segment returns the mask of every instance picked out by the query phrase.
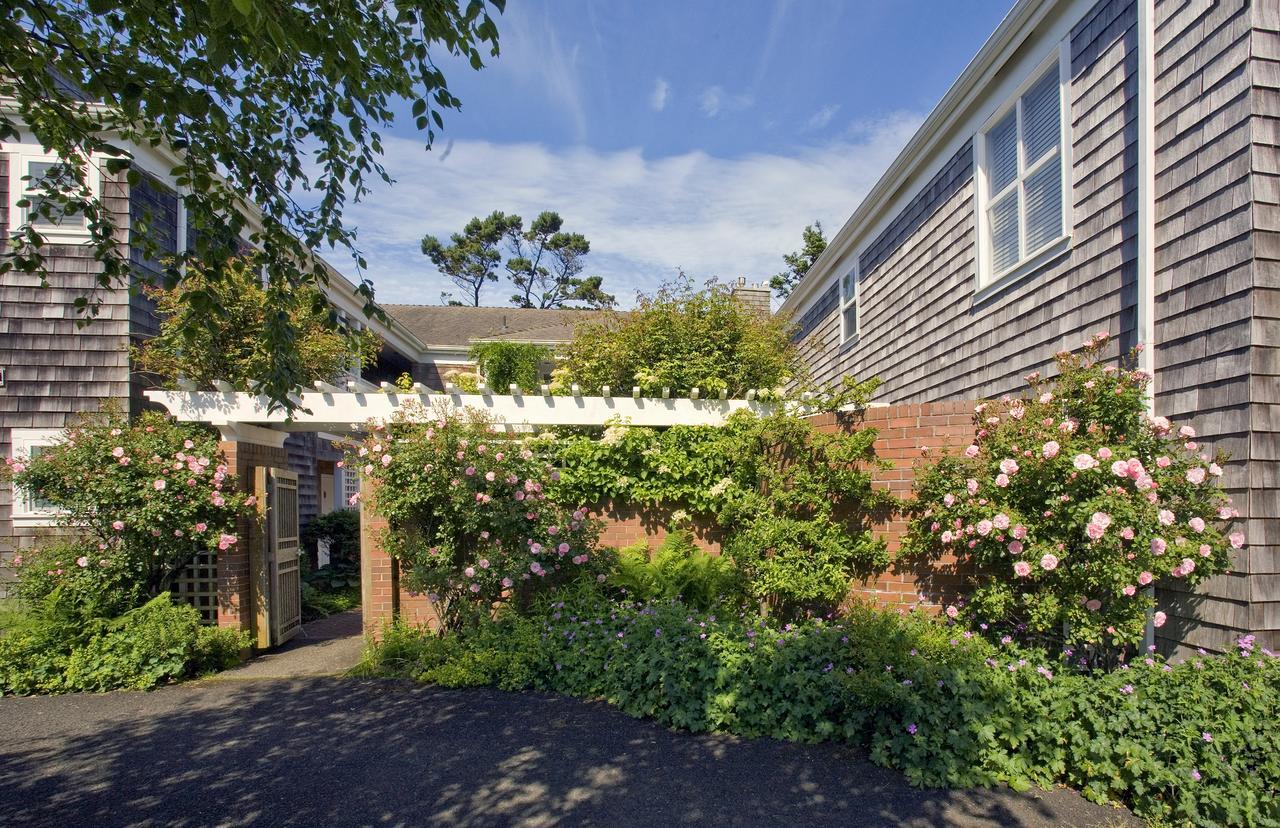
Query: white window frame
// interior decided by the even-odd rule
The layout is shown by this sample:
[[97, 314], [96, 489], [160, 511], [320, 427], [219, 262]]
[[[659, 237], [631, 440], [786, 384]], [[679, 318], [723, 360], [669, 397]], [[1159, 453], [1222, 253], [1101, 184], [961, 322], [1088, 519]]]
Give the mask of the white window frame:
[[[10, 152], [9, 179], [11, 229], [28, 223], [28, 208], [18, 206], [18, 202], [34, 192], [30, 189], [30, 181], [25, 180], [31, 163], [65, 163], [65, 159], [58, 155], [18, 148]], [[55, 243], [65, 242], [82, 243], [91, 237], [87, 218], [82, 215], [82, 223], [77, 226], [60, 225], [54, 226], [40, 226], [36, 229], [48, 242]], [[101, 195], [100, 170], [91, 158], [87, 170], [87, 184], [92, 197], [97, 198]]]
[[[11, 456], [14, 460], [29, 460], [32, 447], [44, 447], [59, 444], [65, 436], [65, 429], [56, 429], [15, 428], [10, 430]], [[15, 486], [12, 492], [12, 502], [11, 517], [15, 526], [46, 526], [54, 523], [61, 510], [54, 508], [41, 508], [37, 507], [31, 494]]]
[[[1024, 277], [1070, 248], [1072, 228], [1071, 196], [1070, 52], [1070, 38], [1065, 38], [1023, 81], [980, 127], [973, 140], [976, 195], [974, 200], [976, 216], [976, 292], [980, 295], [987, 294]], [[1021, 254], [1018, 260], [998, 273], [991, 272], [992, 256], [988, 210], [991, 203], [986, 135], [1016, 107], [1018, 114], [1018, 173], [1001, 194], [1014, 187], [1018, 188], [1019, 247]], [[1023, 152], [1021, 113], [1023, 95], [1045, 76], [1056, 63], [1058, 71], [1060, 136], [1057, 153], [1050, 153], [1030, 167], [1026, 167]], [[1055, 158], [1061, 161], [1062, 232], [1034, 250], [1025, 250], [1026, 240], [1025, 199], [1020, 191], [1026, 180]]]
[[[860, 288], [859, 284], [860, 274], [857, 256], [839, 281], [839, 315], [841, 335], [841, 344], [857, 339], [861, 324]], [[851, 308], [854, 313], [854, 321], [853, 330], [849, 329], [847, 322], [847, 312]]]

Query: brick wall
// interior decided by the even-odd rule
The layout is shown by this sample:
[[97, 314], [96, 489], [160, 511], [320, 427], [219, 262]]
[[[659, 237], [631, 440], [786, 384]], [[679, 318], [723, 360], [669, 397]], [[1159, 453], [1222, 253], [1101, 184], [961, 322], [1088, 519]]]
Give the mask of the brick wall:
[[[934, 455], [968, 446], [973, 434], [973, 401], [909, 404], [872, 408], [860, 413], [822, 414], [812, 419], [817, 429], [829, 433], [867, 427], [878, 429], [877, 454], [891, 466], [873, 473], [874, 485], [904, 497], [910, 494], [917, 464], [927, 460], [924, 448]], [[875, 578], [851, 584], [850, 598], [871, 601], [884, 608], [906, 608], [922, 603], [936, 607], [955, 599], [962, 577], [972, 569], [952, 556], [926, 563], [896, 560], [900, 537], [906, 526], [903, 520], [889, 520], [876, 524], [873, 531], [885, 538], [894, 561], [886, 572]], [[436, 626], [438, 622], [424, 597], [401, 591], [396, 565], [381, 548], [378, 538], [388, 525], [384, 519], [362, 506], [362, 580], [365, 631], [374, 635], [397, 614], [409, 623]], [[605, 521], [601, 543], [619, 548], [645, 539], [655, 549], [666, 538], [671, 509], [659, 509], [607, 503], [595, 514]], [[719, 538], [708, 525], [693, 526], [699, 546], [718, 555], [720, 548]], [[369, 489], [362, 492], [362, 500], [368, 502]]]
[[[240, 519], [238, 530], [239, 542], [218, 555], [218, 625], [252, 632], [256, 630], [256, 614], [253, 602], [255, 578], [263, 578], [265, 573], [254, 573], [251, 559], [255, 549], [264, 551], [267, 540], [264, 523], [256, 517]], [[245, 442], [224, 441], [219, 444], [227, 464], [236, 476], [241, 490], [255, 495], [255, 472], [257, 468], [287, 468], [287, 455], [284, 449]]]
[[[873, 472], [873, 485], [901, 497], [910, 495], [917, 467], [940, 453], [961, 449], [972, 441], [974, 401], [905, 404], [871, 408], [859, 413], [821, 414], [812, 419], [819, 430], [829, 433], [868, 427], [877, 429], [876, 453], [891, 467]], [[962, 578], [973, 570], [967, 563], [948, 555], [931, 562], [898, 560], [900, 540], [907, 524], [900, 517], [876, 523], [874, 532], [885, 539], [893, 561], [887, 571], [876, 577], [851, 584], [850, 599], [869, 601], [886, 608], [908, 608], [922, 603], [936, 607], [952, 601], [957, 595]]]

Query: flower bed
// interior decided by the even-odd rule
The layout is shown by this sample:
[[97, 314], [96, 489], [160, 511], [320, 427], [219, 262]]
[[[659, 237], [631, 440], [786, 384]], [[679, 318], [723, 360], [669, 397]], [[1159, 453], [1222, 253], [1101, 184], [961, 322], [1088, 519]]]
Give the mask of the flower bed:
[[847, 618], [778, 624], [752, 614], [703, 613], [676, 601], [639, 604], [610, 602], [592, 586], [570, 594], [528, 617], [512, 614], [446, 638], [407, 628], [388, 629], [383, 644], [369, 652], [364, 672], [409, 677], [449, 686], [491, 685], [511, 690], [540, 690], [606, 700], [628, 713], [680, 728], [807, 741], [832, 739], [865, 745], [876, 762], [901, 769], [914, 784], [958, 786], [1070, 784], [1095, 801], [1122, 801], [1148, 819], [1211, 825], [1280, 820], [1280, 662], [1243, 639], [1236, 653], [1169, 664], [1156, 657], [1141, 658], [1110, 673], [1080, 674], [1064, 660], [1049, 660], [1011, 645], [999, 646], [922, 616], [855, 610]]

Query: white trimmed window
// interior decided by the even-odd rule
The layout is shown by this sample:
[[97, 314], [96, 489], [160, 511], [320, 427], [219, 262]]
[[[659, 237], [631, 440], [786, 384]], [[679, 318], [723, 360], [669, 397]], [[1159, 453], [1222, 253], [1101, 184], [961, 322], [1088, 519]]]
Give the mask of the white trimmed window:
[[[61, 429], [12, 429], [10, 434], [11, 444], [11, 457], [16, 461], [24, 461], [36, 457], [45, 449], [61, 441], [65, 431]], [[48, 525], [60, 511], [53, 504], [43, 500], [32, 493], [16, 487], [13, 493], [12, 518], [16, 525]]]
[[1069, 75], [1069, 53], [1065, 43], [1036, 69], [1009, 102], [1003, 105], [976, 136], [974, 149], [977, 163], [979, 252], [978, 275], [980, 287], [1024, 274], [1065, 249], [1069, 241], [1069, 191], [1067, 173], [1069, 166], [1069, 123], [1065, 116]]
[[358, 502], [353, 503], [352, 498], [359, 494], [361, 486], [359, 471], [345, 464], [339, 471], [341, 480], [340, 489], [342, 500], [337, 506], [338, 509], [359, 509]]
[[[48, 182], [56, 181], [66, 173], [59, 156], [40, 153], [17, 152], [10, 156], [10, 171], [11, 215], [17, 217], [21, 224], [31, 223], [50, 242], [67, 241], [81, 241], [90, 236], [86, 216], [81, 212], [63, 213], [55, 209], [52, 216], [39, 215], [39, 206], [47, 200]], [[96, 196], [99, 192], [98, 171], [91, 165], [88, 171], [88, 183], [91, 194]]]
[[840, 293], [841, 343], [846, 342], [856, 337], [859, 329], [858, 296], [858, 269], [856, 264], [841, 278]]

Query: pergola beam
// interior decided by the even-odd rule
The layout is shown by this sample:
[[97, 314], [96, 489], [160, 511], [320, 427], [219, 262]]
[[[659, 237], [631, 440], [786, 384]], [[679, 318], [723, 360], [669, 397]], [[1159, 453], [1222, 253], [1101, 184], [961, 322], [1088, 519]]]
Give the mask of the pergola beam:
[[551, 426], [556, 425], [601, 425], [613, 419], [623, 419], [636, 426], [719, 425], [734, 411], [745, 409], [764, 415], [773, 411], [778, 404], [749, 399], [707, 399], [670, 397], [666, 388], [662, 398], [603, 396], [564, 396], [496, 395], [488, 389], [478, 394], [407, 391], [392, 387], [386, 390], [345, 392], [324, 387], [320, 392], [300, 392], [293, 396], [300, 407], [291, 414], [278, 407], [273, 410], [268, 396], [226, 389], [224, 384], [219, 391], [145, 391], [147, 398], [163, 406], [178, 420], [209, 423], [218, 426], [244, 424], [288, 431], [350, 433], [369, 421], [386, 421], [412, 403], [429, 410], [460, 412], [465, 409], [481, 410], [497, 421], [509, 425]]

